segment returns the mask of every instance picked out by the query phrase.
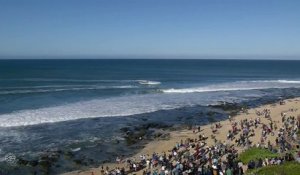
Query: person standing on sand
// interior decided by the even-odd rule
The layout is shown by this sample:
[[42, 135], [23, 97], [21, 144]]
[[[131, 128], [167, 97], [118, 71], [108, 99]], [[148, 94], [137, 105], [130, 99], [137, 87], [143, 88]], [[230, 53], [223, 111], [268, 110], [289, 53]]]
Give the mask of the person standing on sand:
[[102, 164], [100, 172], [102, 174], [100, 175], [104, 175], [105, 171], [103, 166]]

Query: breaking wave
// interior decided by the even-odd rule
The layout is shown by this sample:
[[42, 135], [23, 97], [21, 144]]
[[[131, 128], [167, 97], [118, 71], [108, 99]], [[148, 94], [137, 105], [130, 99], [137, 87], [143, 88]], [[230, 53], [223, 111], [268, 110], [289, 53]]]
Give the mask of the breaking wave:
[[98, 99], [73, 103], [57, 106], [40, 108], [36, 109], [29, 109], [12, 112], [13, 113], [0, 114], [0, 127], [6, 127], [23, 126], [40, 124], [45, 123], [50, 123], [66, 121], [79, 119], [84, 118], [108, 117], [123, 116], [129, 116], [131, 115], [152, 112], [162, 109], [171, 109], [176, 108], [176, 105], [170, 103], [173, 101], [169, 100], [162, 100], [156, 99], [161, 97], [157, 93], [155, 97], [151, 96], [136, 95], [120, 97], [116, 97], [107, 99]]
[[173, 88], [167, 89], [163, 89], [162, 92], [167, 93], [192, 93], [199, 92], [197, 93], [204, 92], [227, 91], [233, 91], [250, 90], [259, 89], [280, 88], [294, 88], [292, 87], [299, 88], [300, 86], [300, 81], [292, 80], [263, 80], [261, 81], [240, 81], [228, 83], [225, 83], [210, 85], [198, 87], [188, 88], [183, 88], [177, 89]]
[[[97, 99], [86, 101], [82, 101], [55, 106], [46, 107], [34, 109], [29, 109], [19, 110], [9, 113], [0, 114], [0, 127], [12, 127], [34, 125], [45, 123], [52, 123], [87, 118], [108, 117], [127, 116], [152, 112], [160, 110], [166, 110], [189, 106], [211, 104], [218, 101], [233, 100], [239, 100], [245, 97], [262, 94], [262, 91], [251, 91], [254, 89], [287, 88], [295, 87], [300, 89], [300, 81], [280, 80], [266, 81], [241, 81], [215, 84], [196, 87], [175, 89], [174, 88], [159, 90], [165, 93], [134, 94], [127, 95], [102, 99]], [[3, 91], [1, 93], [31, 93], [31, 91], [41, 91], [41, 89], [34, 89], [22, 90], [18, 89], [7, 92]], [[98, 87], [89, 87], [91, 88], [135, 88], [135, 86], [100, 86]], [[56, 91], [73, 90], [81, 90], [81, 87], [72, 88], [55, 88]], [[251, 90], [248, 92], [238, 92], [242, 90]], [[206, 93], [198, 93], [200, 92], [208, 92]], [[87, 89], [88, 87], [84, 87], [82, 88]]]
[[158, 85], [162, 83], [157, 81], [141, 80], [138, 80], [138, 83], [144, 85]]

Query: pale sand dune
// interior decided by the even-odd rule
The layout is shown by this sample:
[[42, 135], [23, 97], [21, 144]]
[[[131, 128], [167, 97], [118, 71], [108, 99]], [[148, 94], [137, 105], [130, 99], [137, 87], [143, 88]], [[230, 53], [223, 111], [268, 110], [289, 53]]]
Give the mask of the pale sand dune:
[[[177, 142], [179, 142], [188, 138], [194, 139], [198, 138], [199, 134], [203, 134], [209, 138], [205, 141], [209, 146], [214, 144], [214, 142], [210, 135], [215, 135], [217, 140], [231, 144], [235, 143], [227, 140], [227, 133], [231, 128], [231, 124], [229, 120], [225, 120], [220, 122], [222, 126], [217, 132], [216, 134], [212, 134], [211, 125], [207, 125], [201, 126], [201, 133], [195, 133], [191, 130], [170, 131], [170, 140], [158, 140], [149, 142], [141, 151], [131, 158], [138, 160], [140, 155], [151, 155], [155, 152], [159, 154], [163, 152], [169, 152]], [[253, 119], [257, 118], [256, 111], [261, 111], [264, 109], [270, 109], [271, 115], [272, 120], [276, 122], [279, 129], [282, 125], [281, 120], [281, 112], [285, 112], [289, 116], [293, 116], [297, 117], [300, 113], [300, 98], [299, 98], [285, 100], [285, 105], [280, 105], [279, 102], [277, 103], [262, 106], [248, 110], [248, 114], [244, 113], [239, 114], [233, 118], [235, 121], [239, 121], [243, 119]], [[76, 171], [62, 174], [65, 175], [91, 175], [93, 171], [94, 175], [100, 175], [100, 167], [98, 168], [94, 168], [87, 171]], [[261, 133], [261, 127], [258, 127], [255, 131], [255, 136], [250, 139], [254, 144], [260, 143]], [[116, 167], [123, 167], [123, 164], [109, 163], [111, 164], [103, 164], [104, 167], [108, 166], [111, 170]], [[275, 138], [277, 134], [276, 130], [274, 136], [269, 135], [268, 138], [274, 146], [275, 144]], [[261, 122], [262, 123], [269, 125], [270, 121], [262, 116], [260, 116]], [[235, 147], [239, 151], [244, 151], [245, 147]], [[134, 173], [137, 174], [142, 174], [142, 171]], [[293, 111], [289, 109], [297, 109]]]

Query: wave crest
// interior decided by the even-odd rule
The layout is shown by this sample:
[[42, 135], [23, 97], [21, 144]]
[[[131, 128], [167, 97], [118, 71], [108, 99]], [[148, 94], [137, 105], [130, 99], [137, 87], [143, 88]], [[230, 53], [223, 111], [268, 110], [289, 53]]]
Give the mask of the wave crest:
[[162, 83], [157, 81], [141, 80], [137, 80], [138, 83], [144, 85], [158, 85]]
[[196, 93], [205, 92], [226, 91], [231, 91], [252, 90], [259, 89], [280, 88], [291, 88], [296, 87], [300, 88], [300, 81], [292, 80], [260, 80], [258, 81], [239, 81], [230, 83], [226, 83], [211, 85], [199, 87], [188, 88], [174, 89], [175, 88], [167, 89], [163, 89], [162, 92], [167, 93]]

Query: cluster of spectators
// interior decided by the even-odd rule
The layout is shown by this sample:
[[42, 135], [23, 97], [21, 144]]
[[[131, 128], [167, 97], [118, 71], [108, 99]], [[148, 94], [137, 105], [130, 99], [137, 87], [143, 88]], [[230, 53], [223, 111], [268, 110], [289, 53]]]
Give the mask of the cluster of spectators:
[[238, 174], [243, 174], [242, 163], [237, 161], [237, 150], [235, 150], [233, 146], [229, 146], [222, 143], [218, 143], [213, 146], [206, 146], [205, 140], [207, 137], [200, 135], [198, 140], [188, 139], [183, 142], [176, 144], [169, 155], [163, 154], [159, 156], [158, 154], [154, 153], [150, 159], [146, 160], [146, 170], [142, 173], [145, 175], [216, 175], [223, 174], [227, 173], [229, 175]]
[[[229, 175], [237, 174], [238, 175], [242, 175], [243, 171], [242, 162], [238, 161], [237, 158], [238, 156], [237, 151], [233, 145], [227, 145], [226, 143], [222, 143], [217, 140], [215, 145], [211, 146], [207, 146], [206, 140], [209, 139], [204, 134], [200, 134], [197, 139], [191, 139], [181, 140], [180, 143], [176, 143], [172, 149], [168, 154], [164, 152], [160, 154], [154, 153], [151, 155], [140, 155], [139, 160], [126, 160], [126, 165], [129, 170], [126, 174], [135, 172], [144, 169], [143, 174], [146, 175], [220, 175], [224, 174]], [[118, 168], [114, 170], [109, 172], [109, 174], [114, 175], [121, 175], [125, 174], [125, 172]], [[223, 127], [218, 123], [215, 128]]]
[[[243, 166], [242, 162], [238, 160], [238, 153], [234, 146], [228, 144], [229, 142], [220, 143], [214, 135], [222, 125], [217, 123], [211, 126], [212, 132], [213, 133], [212, 138], [215, 144], [212, 146], [208, 146], [206, 142], [208, 138], [202, 133], [195, 139], [191, 139], [181, 140], [180, 143], [176, 143], [172, 149], [168, 153], [164, 152], [160, 154], [154, 153], [151, 155], [141, 155], [138, 160], [125, 160], [126, 164], [127, 172], [123, 169], [117, 168], [111, 171], [103, 170], [103, 174], [116, 175], [123, 175], [136, 172], [142, 170], [144, 175], [224, 175], [240, 175], [244, 174]], [[272, 121], [270, 109], [264, 109], [261, 111], [255, 111], [258, 117], [255, 119], [245, 119], [238, 121], [234, 121], [230, 116], [231, 128], [228, 132], [227, 137], [227, 141], [235, 141], [235, 145], [243, 147], [249, 147], [253, 146], [250, 138], [260, 133], [255, 133], [254, 129], [261, 128], [261, 138], [260, 143], [255, 146], [257, 146], [266, 148], [273, 152], [284, 152], [291, 149], [291, 141], [296, 140], [298, 129], [299, 131], [299, 121], [293, 116], [288, 116], [284, 113], [281, 114], [283, 126], [278, 129], [275, 121]], [[282, 164], [283, 162], [292, 160], [291, 155], [285, 155], [287, 156], [253, 160], [247, 165], [248, 169], [259, 168], [265, 166]], [[274, 136], [275, 131], [279, 131], [276, 137], [276, 147], [271, 144], [270, 140], [266, 143], [267, 137], [270, 135]], [[265, 124], [261, 123], [261, 116], [265, 117], [271, 123]], [[200, 132], [200, 126], [192, 128], [195, 134]], [[117, 159], [120, 163], [122, 160]]]
[[265, 118], [269, 118], [271, 116], [271, 112], [270, 109], [264, 109], [261, 111], [256, 111], [257, 116], [264, 116]]
[[249, 161], [248, 165], [248, 169], [252, 169], [259, 168], [267, 166], [278, 165], [280, 165], [287, 161], [293, 161], [294, 159], [292, 155], [287, 153], [286, 153], [284, 157], [279, 157], [267, 158], [263, 159], [259, 158], [259, 159], [255, 161], [253, 160]]
[[281, 113], [281, 115], [283, 126], [280, 128], [279, 128], [275, 142], [277, 147], [278, 145], [280, 153], [291, 149], [292, 147], [291, 143], [295, 143], [297, 138], [297, 133], [299, 130], [300, 124], [298, 119], [295, 118], [297, 117], [291, 116], [287, 116], [286, 113]]

